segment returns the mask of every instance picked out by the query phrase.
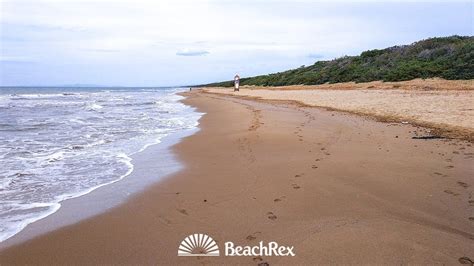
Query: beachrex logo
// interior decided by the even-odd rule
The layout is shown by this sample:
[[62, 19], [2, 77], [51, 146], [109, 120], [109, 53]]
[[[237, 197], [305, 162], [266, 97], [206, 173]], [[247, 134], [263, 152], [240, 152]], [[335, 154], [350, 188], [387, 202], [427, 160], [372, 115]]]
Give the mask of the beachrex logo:
[[258, 246], [236, 246], [231, 242], [225, 242], [225, 255], [228, 256], [295, 256], [293, 249], [295, 248], [292, 246], [281, 246], [276, 242], [270, 242], [266, 245], [263, 244], [263, 241], [260, 241]]
[[[225, 256], [295, 256], [294, 247], [292, 246], [281, 246], [276, 242], [270, 242], [267, 244], [260, 240], [259, 245], [253, 246], [240, 246], [236, 245], [232, 242], [229, 241], [224, 243]], [[219, 256], [219, 247], [213, 239], [207, 235], [203, 234], [192, 234], [185, 238], [181, 243], [178, 249], [178, 256]]]
[[178, 256], [219, 256], [219, 249], [216, 243], [212, 238], [207, 235], [203, 234], [192, 234], [185, 238], [181, 243], [178, 249]]

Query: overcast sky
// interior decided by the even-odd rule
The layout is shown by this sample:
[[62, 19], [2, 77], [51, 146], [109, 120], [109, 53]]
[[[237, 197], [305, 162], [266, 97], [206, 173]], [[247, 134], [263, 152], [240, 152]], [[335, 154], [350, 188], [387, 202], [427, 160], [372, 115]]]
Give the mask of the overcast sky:
[[51, 85], [84, 84], [133, 86], [160, 86], [193, 84], [232, 79], [236, 72], [244, 77], [275, 72], [345, 55], [356, 55], [365, 50], [409, 43], [429, 37], [455, 35], [473, 35], [473, 2], [439, 1], [385, 1], [281, 1], [259, 0], [234, 1], [119, 0], [87, 1], [0, 0], [1, 5], [0, 18], [1, 24], [0, 85]]

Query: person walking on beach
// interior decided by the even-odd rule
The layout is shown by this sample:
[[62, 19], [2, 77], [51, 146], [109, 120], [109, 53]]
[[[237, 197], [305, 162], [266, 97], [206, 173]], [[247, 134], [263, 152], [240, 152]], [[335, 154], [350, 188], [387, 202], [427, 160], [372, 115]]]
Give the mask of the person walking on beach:
[[234, 91], [239, 91], [239, 89], [240, 77], [237, 73], [234, 78]]

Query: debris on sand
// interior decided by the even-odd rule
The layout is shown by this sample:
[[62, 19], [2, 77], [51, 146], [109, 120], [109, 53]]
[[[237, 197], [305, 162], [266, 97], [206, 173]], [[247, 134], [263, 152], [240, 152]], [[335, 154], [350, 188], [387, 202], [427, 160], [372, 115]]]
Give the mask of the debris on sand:
[[444, 139], [446, 138], [441, 136], [435, 135], [429, 135], [425, 136], [413, 136], [412, 139], [422, 139], [426, 140], [431, 139]]

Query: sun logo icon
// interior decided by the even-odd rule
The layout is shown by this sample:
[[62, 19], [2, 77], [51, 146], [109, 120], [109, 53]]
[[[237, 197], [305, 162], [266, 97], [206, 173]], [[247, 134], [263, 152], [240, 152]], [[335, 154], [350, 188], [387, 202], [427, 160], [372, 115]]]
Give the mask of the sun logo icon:
[[216, 243], [212, 238], [207, 235], [203, 234], [191, 234], [182, 241], [178, 249], [178, 256], [219, 256], [219, 249]]

